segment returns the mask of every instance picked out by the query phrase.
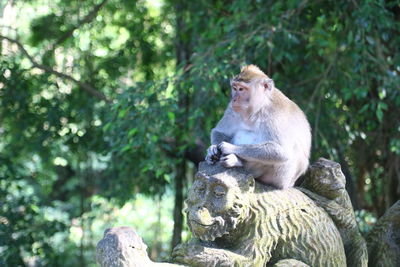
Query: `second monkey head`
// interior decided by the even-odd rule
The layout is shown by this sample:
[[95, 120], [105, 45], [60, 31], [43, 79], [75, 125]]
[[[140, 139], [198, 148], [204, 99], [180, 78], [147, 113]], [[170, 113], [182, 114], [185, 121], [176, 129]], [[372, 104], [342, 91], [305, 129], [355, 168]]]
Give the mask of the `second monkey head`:
[[255, 65], [249, 65], [241, 68], [241, 72], [237, 75], [231, 80], [231, 91], [232, 95], [231, 100], [231, 106], [234, 111], [246, 116], [250, 116], [259, 111], [263, 107], [268, 104], [271, 94], [274, 88], [274, 82], [263, 72]]

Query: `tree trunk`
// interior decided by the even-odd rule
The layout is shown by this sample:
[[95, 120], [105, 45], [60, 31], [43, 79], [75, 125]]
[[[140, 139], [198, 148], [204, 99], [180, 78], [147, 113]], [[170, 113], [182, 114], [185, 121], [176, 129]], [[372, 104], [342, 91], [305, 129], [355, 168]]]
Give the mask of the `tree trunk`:
[[385, 189], [384, 187], [385, 193], [384, 192], [385, 199], [385, 210], [389, 209], [400, 197], [400, 157], [397, 155], [393, 153], [389, 153], [388, 159], [385, 168], [387, 174], [386, 178], [389, 180], [383, 184], [385, 184]]
[[85, 210], [85, 197], [84, 177], [81, 177], [81, 183], [83, 183], [80, 187], [80, 220], [81, 224], [82, 234], [79, 247], [79, 263], [81, 267], [85, 267], [86, 266], [85, 255], [84, 256], [85, 248], [85, 220], [83, 214], [84, 216]]
[[[178, 115], [177, 132], [176, 136], [177, 144], [176, 148], [179, 162], [176, 167], [175, 186], [175, 201], [173, 218], [174, 216], [174, 224], [173, 235], [171, 243], [171, 249], [181, 242], [181, 235], [183, 227], [183, 214], [182, 214], [184, 195], [184, 187], [186, 175], [186, 151], [182, 151], [182, 147], [185, 147], [188, 142], [186, 139], [187, 134], [181, 135], [182, 130], [186, 133], [190, 130], [188, 128], [189, 100], [189, 93], [187, 89], [177, 84], [179, 94], [178, 99], [178, 104], [181, 112]], [[186, 28], [184, 14], [186, 2], [180, 0], [175, 2], [175, 6], [174, 7], [176, 15], [176, 41], [175, 45], [177, 64], [177, 69], [181, 67], [186, 66], [189, 64], [190, 53], [188, 36], [185, 36], [186, 32]]]
[[182, 164], [179, 164], [176, 172], [175, 183], [175, 198], [173, 216], [174, 222], [173, 235], [171, 243], [171, 249], [172, 249], [181, 242], [181, 235], [183, 227], [183, 214], [182, 216], [183, 202], [184, 197], [183, 195], [184, 183], [185, 173], [186, 175], [185, 161], [182, 161]]

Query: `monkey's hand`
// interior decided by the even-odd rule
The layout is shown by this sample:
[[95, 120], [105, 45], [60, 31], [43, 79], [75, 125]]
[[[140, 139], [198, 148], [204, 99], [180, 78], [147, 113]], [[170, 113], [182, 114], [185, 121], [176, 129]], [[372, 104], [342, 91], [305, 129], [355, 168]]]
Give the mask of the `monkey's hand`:
[[243, 164], [241, 160], [234, 154], [228, 154], [230, 155], [222, 156], [220, 159], [220, 161], [224, 167], [228, 168], [235, 167], [239, 167], [243, 166]]
[[223, 141], [218, 146], [218, 148], [222, 155], [236, 154], [236, 148], [237, 146], [227, 142]]
[[212, 164], [217, 163], [215, 162], [219, 161], [221, 154], [219, 150], [217, 145], [211, 145], [207, 150], [207, 154], [205, 160], [208, 162], [206, 163]]

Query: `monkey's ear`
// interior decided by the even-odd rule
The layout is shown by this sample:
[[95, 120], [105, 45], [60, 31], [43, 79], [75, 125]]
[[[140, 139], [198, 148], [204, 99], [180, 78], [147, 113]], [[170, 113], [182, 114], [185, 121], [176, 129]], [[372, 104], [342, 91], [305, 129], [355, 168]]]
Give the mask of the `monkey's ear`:
[[263, 81], [263, 85], [265, 90], [271, 90], [275, 87], [274, 82], [272, 79], [266, 78], [268, 79], [264, 79]]

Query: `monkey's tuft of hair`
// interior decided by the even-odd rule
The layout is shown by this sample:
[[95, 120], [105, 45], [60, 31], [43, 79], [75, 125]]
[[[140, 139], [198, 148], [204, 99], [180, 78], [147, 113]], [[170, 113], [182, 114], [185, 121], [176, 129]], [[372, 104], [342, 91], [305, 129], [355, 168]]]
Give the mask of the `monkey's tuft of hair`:
[[241, 67], [241, 72], [251, 71], [252, 72], [261, 72], [263, 75], [264, 73], [257, 65], [251, 64], [249, 65], [248, 65]]
[[251, 64], [252, 65], [248, 65], [241, 68], [241, 72], [236, 76], [234, 78], [235, 81], [239, 81], [248, 82], [256, 78], [268, 78], [268, 77], [258, 66]]

